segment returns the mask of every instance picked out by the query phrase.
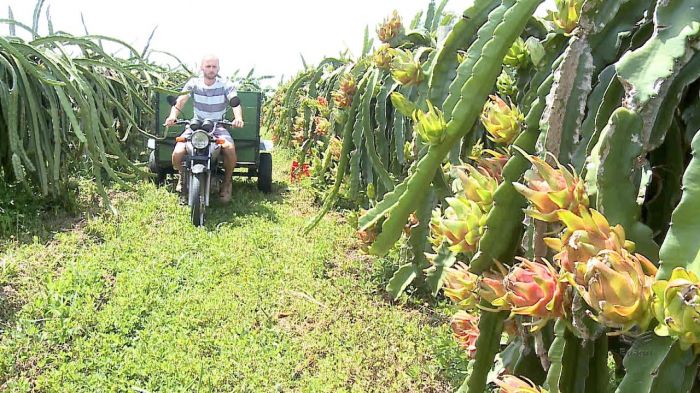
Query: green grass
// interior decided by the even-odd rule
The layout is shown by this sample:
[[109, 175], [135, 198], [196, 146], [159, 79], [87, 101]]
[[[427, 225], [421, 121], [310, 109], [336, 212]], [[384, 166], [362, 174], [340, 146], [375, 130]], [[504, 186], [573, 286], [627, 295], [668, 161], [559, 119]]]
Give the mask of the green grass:
[[60, 232], [47, 242], [7, 243], [0, 255], [0, 391], [158, 391], [167, 392], [190, 391], [250, 392], [289, 391], [448, 391], [462, 382], [465, 358], [450, 338], [443, 311], [429, 311], [419, 299], [391, 305], [383, 291], [386, 266], [362, 254], [357, 248], [354, 232], [341, 215], [328, 216], [308, 237], [300, 229], [319, 207], [312, 205], [313, 194], [307, 187], [286, 184], [289, 155], [282, 150], [276, 153], [274, 192], [269, 197], [258, 192], [253, 182], [234, 182], [234, 200], [228, 207], [216, 206], [208, 211], [208, 223], [203, 229], [190, 226], [187, 207], [178, 206], [175, 194], [144, 182], [135, 190], [114, 192], [113, 201], [120, 215], [98, 215], [71, 229]]

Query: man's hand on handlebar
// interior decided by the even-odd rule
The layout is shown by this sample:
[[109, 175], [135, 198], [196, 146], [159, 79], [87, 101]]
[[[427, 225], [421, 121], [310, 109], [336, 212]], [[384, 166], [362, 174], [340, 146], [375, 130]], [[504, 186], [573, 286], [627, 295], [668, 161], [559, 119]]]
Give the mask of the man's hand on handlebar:
[[244, 124], [243, 120], [239, 119], [234, 119], [231, 123], [232, 127], [235, 128], [241, 128], [245, 125]]
[[175, 125], [177, 121], [177, 117], [168, 117], [165, 121], [165, 126], [171, 126]]

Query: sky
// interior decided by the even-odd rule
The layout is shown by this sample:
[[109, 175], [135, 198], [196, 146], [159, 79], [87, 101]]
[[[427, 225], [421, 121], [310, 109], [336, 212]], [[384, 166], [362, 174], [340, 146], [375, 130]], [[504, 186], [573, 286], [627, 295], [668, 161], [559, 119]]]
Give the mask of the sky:
[[[214, 0], [196, 1], [168, 0], [45, 0], [39, 30], [40, 34], [47, 34], [46, 11], [48, 6], [54, 29], [77, 35], [84, 34], [81, 12], [89, 33], [111, 36], [127, 42], [139, 50], [143, 49], [153, 29], [158, 26], [149, 47], [173, 53], [189, 66], [195, 68], [203, 55], [211, 53], [220, 57], [221, 76], [230, 76], [237, 70], [245, 74], [254, 67], [256, 75], [273, 75], [275, 84], [284, 75], [286, 79], [302, 69], [301, 54], [309, 64], [316, 64], [326, 56], [336, 56], [346, 49], [352, 54], [359, 55], [362, 49], [364, 30], [367, 24], [377, 46], [375, 27], [396, 8], [407, 25], [418, 11], [426, 11], [430, 0], [354, 0], [350, 1], [324, 0], [273, 1], [269, 0], [227, 1]], [[35, 0], [9, 0], [15, 19], [31, 26]], [[460, 15], [472, 1], [449, 0], [446, 9]], [[8, 0], [0, 0], [0, 19], [6, 16]], [[150, 59], [166, 63], [167, 58], [154, 55]], [[7, 35], [7, 26], [0, 26], [0, 34]]]

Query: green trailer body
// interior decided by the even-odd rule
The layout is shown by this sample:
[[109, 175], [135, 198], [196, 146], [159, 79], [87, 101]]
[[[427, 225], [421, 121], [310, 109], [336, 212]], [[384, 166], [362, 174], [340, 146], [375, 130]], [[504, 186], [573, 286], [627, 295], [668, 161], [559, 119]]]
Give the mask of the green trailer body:
[[[262, 93], [258, 92], [238, 92], [243, 112], [244, 127], [239, 129], [228, 129], [234, 141], [238, 160], [237, 169], [248, 168], [243, 174], [238, 169], [236, 175], [251, 176], [257, 176], [256, 170], [260, 163], [260, 155], [261, 151], [271, 150], [271, 144], [267, 141], [261, 141], [260, 136]], [[161, 171], [165, 169], [172, 173], [171, 162], [171, 157], [175, 142], [175, 138], [185, 130], [183, 126], [164, 127], [163, 123], [170, 113], [171, 107], [165, 94], [156, 94], [154, 98], [154, 105], [157, 109], [155, 119], [154, 129], [158, 138], [165, 138], [154, 141], [150, 147], [154, 148], [154, 155], [157, 166]], [[183, 108], [178, 118], [183, 119], [191, 119], [193, 115], [192, 99], [189, 99]], [[233, 120], [232, 110], [229, 106], [224, 119]]]

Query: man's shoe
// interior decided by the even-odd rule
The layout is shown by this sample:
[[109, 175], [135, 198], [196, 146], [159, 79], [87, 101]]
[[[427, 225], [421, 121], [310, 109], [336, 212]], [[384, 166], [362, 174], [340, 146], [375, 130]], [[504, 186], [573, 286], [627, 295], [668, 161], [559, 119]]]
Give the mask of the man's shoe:
[[179, 193], [182, 192], [182, 187], [183, 183], [182, 176], [180, 176], [179, 175], [177, 184], [175, 190], [175, 191]]

